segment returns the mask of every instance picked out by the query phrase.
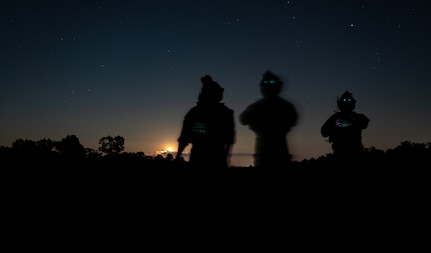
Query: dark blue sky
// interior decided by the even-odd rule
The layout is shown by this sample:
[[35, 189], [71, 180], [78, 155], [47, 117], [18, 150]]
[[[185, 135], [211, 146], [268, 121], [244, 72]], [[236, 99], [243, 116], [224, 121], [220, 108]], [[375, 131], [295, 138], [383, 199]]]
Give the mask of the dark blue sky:
[[225, 89], [224, 103], [236, 111], [237, 141], [233, 149], [233, 153], [253, 153], [254, 135], [248, 128], [239, 124], [238, 115], [246, 106], [260, 97], [258, 84], [263, 73], [268, 69], [284, 78], [287, 83], [281, 95], [295, 104], [300, 114], [300, 122], [287, 136], [295, 161], [331, 153], [330, 145], [320, 134], [320, 127], [336, 108], [336, 98], [346, 90], [351, 91], [358, 102], [356, 111], [366, 114], [371, 120], [368, 128], [363, 133], [364, 145], [384, 150], [395, 147], [403, 141], [431, 142], [431, 75], [430, 67], [431, 51], [430, 6], [424, 1], [390, 0], [320, 1], [316, 0], [286, 1], [160, 1], [1, 1], [0, 6], [0, 69], [0, 145], [9, 146], [17, 139], [39, 140], [45, 138], [59, 140], [74, 133], [85, 147], [97, 149], [99, 139], [108, 135], [125, 137], [126, 151], [151, 153], [172, 146], [175, 150], [183, 116], [195, 104], [200, 87], [200, 77], [209, 74]]

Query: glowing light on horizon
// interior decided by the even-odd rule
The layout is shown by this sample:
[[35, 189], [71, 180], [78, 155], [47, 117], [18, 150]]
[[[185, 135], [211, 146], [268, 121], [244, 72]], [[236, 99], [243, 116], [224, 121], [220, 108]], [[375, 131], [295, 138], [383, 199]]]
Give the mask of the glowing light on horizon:
[[154, 152], [157, 154], [159, 154], [163, 155], [173, 153], [177, 151], [175, 150], [170, 146], [167, 147], [161, 150]]

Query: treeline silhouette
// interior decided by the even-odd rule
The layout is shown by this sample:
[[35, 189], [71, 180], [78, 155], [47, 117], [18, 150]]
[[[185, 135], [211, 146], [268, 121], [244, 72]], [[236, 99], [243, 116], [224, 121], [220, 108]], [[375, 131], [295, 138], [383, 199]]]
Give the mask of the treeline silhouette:
[[[7, 164], [10, 168], [26, 166], [26, 168], [54, 168], [101, 169], [105, 168], [120, 169], [138, 169], [142, 170], [151, 169], [188, 169], [188, 161], [184, 160], [176, 161], [171, 153], [152, 155], [147, 155], [143, 152], [124, 152], [125, 146], [125, 139], [120, 136], [113, 137], [109, 136], [103, 137], [99, 140], [99, 148], [95, 150], [83, 146], [76, 135], [68, 135], [60, 141], [55, 141], [45, 138], [37, 141], [25, 139], [18, 139], [12, 143], [11, 147], [0, 146], [0, 158], [3, 164]], [[362, 170], [371, 170], [375, 172], [381, 170], [410, 170], [429, 169], [431, 158], [431, 143], [416, 143], [408, 141], [403, 141], [396, 147], [383, 151], [374, 147], [366, 148], [361, 161], [354, 164], [345, 163], [338, 164], [331, 153], [315, 158], [293, 161], [290, 167], [285, 170], [308, 171], [328, 171], [338, 169], [345, 171]], [[251, 165], [247, 167], [231, 166], [227, 170], [248, 171], [254, 170], [255, 166]], [[200, 168], [201, 172], [208, 171], [212, 172], [218, 168], [212, 168], [211, 160], [205, 168]], [[284, 169], [282, 168], [266, 168], [269, 170], [274, 169]]]
[[0, 146], [1, 175], [3, 186], [13, 203], [24, 200], [37, 206], [43, 203], [48, 206], [59, 202], [75, 203], [79, 205], [97, 206], [101, 203], [119, 203], [118, 208], [125, 205], [131, 210], [146, 203], [157, 203], [148, 206], [166, 205], [173, 202], [181, 206], [186, 198], [191, 206], [205, 201], [213, 206], [214, 201], [227, 205], [238, 207], [243, 205], [254, 206], [258, 203], [262, 206], [286, 209], [286, 205], [298, 207], [307, 207], [305, 212], [323, 212], [319, 208], [330, 205], [355, 208], [361, 205], [380, 207], [388, 204], [401, 203], [409, 208], [417, 208], [428, 197], [431, 143], [414, 143], [406, 140], [392, 149], [384, 151], [372, 147], [365, 150], [362, 162], [338, 164], [331, 153], [316, 158], [294, 161], [286, 168], [229, 167], [221, 169], [212, 167], [212, 162], [208, 160], [208, 167], [197, 169], [188, 166], [188, 161], [174, 159], [172, 154], [147, 155], [142, 152], [124, 152], [124, 138], [120, 136], [100, 138], [98, 150], [83, 147], [75, 135], [69, 135], [60, 141], [44, 139], [38, 141], [18, 139], [10, 147]]

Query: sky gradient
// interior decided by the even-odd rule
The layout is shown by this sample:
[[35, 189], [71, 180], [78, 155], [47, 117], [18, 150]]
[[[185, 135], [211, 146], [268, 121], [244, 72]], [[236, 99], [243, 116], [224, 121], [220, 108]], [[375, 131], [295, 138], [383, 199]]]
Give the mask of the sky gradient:
[[[336, 98], [348, 89], [357, 100], [356, 111], [370, 117], [370, 125], [363, 132], [364, 146], [385, 150], [396, 147], [403, 141], [424, 143], [431, 142], [431, 48], [431, 9], [428, 1], [390, 0], [323, 1], [313, 0], [281, 1], [275, 0], [257, 1], [1, 1], [0, 6], [0, 54], [0, 146], [10, 146], [17, 139], [39, 140], [44, 138], [59, 141], [69, 135], [76, 135], [85, 147], [97, 149], [99, 139], [106, 136], [122, 136], [125, 140], [125, 151], [151, 153], [171, 147], [175, 149], [184, 115], [196, 103], [201, 84], [199, 78], [209, 73], [225, 90], [223, 102], [235, 111], [236, 129], [236, 142], [233, 147], [233, 153], [252, 154], [254, 149], [254, 133], [239, 123], [238, 116], [246, 106], [261, 97], [258, 85], [263, 73], [269, 69], [287, 82], [280, 96], [294, 103], [299, 113], [299, 121], [287, 137], [294, 160], [315, 158], [332, 152], [330, 145], [320, 134], [320, 127], [336, 109]], [[231, 165], [251, 165], [251, 160], [236, 160], [232, 157]]]

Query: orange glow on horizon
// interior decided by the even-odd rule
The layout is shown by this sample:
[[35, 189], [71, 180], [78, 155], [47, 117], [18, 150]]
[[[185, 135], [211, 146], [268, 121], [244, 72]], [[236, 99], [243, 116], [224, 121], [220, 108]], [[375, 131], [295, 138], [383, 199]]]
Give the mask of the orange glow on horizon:
[[157, 154], [161, 154], [163, 155], [178, 152], [173, 148], [171, 147], [173, 146], [167, 145], [166, 144], [166, 148], [164, 148], [161, 150], [156, 151], [155, 153]]

